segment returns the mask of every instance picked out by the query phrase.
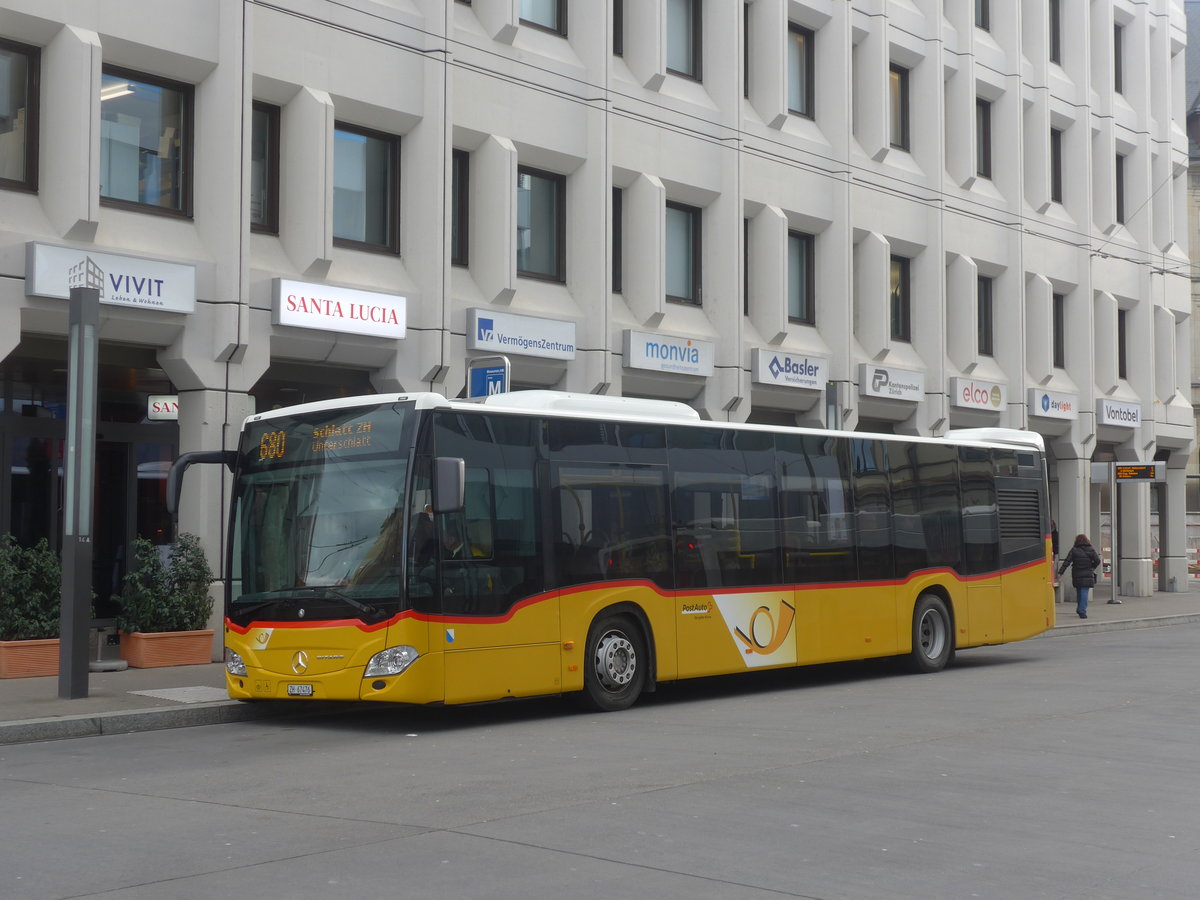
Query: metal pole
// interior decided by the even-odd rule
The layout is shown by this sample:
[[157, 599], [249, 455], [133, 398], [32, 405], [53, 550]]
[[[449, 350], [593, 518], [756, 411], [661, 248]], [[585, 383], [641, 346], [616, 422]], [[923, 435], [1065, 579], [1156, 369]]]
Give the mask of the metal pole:
[[1118, 598], [1120, 583], [1119, 577], [1120, 573], [1119, 559], [1120, 559], [1117, 483], [1116, 476], [1116, 461], [1110, 464], [1110, 535], [1112, 548], [1111, 577], [1111, 588], [1110, 601]]
[[62, 590], [61, 597], [59, 697], [64, 700], [88, 697], [88, 637], [91, 614], [93, 486], [95, 450], [98, 356], [99, 290], [95, 288], [72, 288], [70, 292], [69, 317], [67, 438], [65, 469], [64, 531], [62, 549]]

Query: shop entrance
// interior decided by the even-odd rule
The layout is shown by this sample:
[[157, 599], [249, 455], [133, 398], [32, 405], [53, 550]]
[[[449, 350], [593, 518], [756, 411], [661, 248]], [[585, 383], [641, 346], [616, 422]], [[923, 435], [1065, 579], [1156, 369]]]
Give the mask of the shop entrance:
[[[165, 375], [154, 366], [153, 351], [133, 347], [116, 350], [117, 364], [102, 344], [99, 372], [99, 401], [93, 499], [93, 587], [97, 619], [110, 619], [119, 609], [111, 598], [120, 592], [131, 558], [134, 539], [140, 535], [158, 546], [174, 541], [173, 523], [165, 507], [167, 471], [178, 450], [178, 423], [146, 421], [148, 395], [175, 393]], [[0, 480], [0, 533], [9, 533], [21, 546], [33, 546], [43, 537], [54, 551], [61, 552], [64, 517], [66, 450], [66, 346], [61, 341], [25, 340], [19, 349], [0, 365], [3, 393], [0, 417], [0, 471], [8, 474]]]

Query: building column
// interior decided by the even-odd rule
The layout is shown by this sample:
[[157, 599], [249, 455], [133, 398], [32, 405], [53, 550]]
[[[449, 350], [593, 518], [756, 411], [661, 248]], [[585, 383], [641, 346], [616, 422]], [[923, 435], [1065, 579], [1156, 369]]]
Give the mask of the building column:
[[[1060, 557], [1065, 555], [1073, 544], [1076, 534], [1089, 533], [1088, 524], [1090, 517], [1090, 459], [1071, 457], [1063, 458], [1059, 456], [1057, 464], [1058, 503], [1056, 520], [1059, 532], [1059, 547]], [[1068, 572], [1061, 580], [1061, 600], [1075, 603], [1075, 592]], [[1098, 531], [1091, 535], [1095, 543], [1099, 545]]]
[[1168, 468], [1166, 472], [1166, 482], [1163, 486], [1156, 485], [1159, 514], [1159, 564], [1157, 590], [1169, 592], [1187, 591], [1190, 587], [1188, 567], [1187, 548], [1186, 486], [1187, 468]]
[[1113, 547], [1114, 558], [1119, 553], [1118, 570], [1114, 575], [1120, 578], [1119, 584], [1114, 580], [1114, 596], [1146, 597], [1152, 595], [1153, 575], [1153, 564], [1150, 551], [1151, 539], [1149, 508], [1149, 484], [1145, 482], [1118, 484], [1118, 514], [1119, 540]]

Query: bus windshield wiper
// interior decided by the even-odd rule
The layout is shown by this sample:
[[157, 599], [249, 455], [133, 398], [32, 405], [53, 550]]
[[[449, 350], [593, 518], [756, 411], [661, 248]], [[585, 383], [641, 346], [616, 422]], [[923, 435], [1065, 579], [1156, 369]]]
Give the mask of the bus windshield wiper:
[[332, 600], [371, 616], [383, 618], [385, 611], [329, 586], [314, 586], [287, 588], [242, 596], [251, 598], [250, 602], [235, 603], [230, 611], [240, 616], [250, 615], [271, 607], [287, 605], [291, 601], [306, 599], [323, 600]]

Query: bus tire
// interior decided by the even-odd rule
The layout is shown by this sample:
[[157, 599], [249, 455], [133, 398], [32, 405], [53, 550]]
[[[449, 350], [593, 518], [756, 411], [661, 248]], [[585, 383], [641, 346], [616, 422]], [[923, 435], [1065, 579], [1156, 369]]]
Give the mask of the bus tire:
[[584, 690], [578, 697], [585, 708], [598, 711], [615, 711], [628, 708], [635, 702], [645, 686], [649, 656], [642, 631], [630, 617], [619, 615], [606, 615], [595, 620], [590, 627], [585, 652]]
[[946, 667], [954, 654], [954, 634], [948, 609], [944, 600], [938, 594], [924, 593], [919, 596], [914, 608], [912, 628], [912, 647], [909, 659], [909, 666], [912, 671], [921, 674], [938, 672]]

